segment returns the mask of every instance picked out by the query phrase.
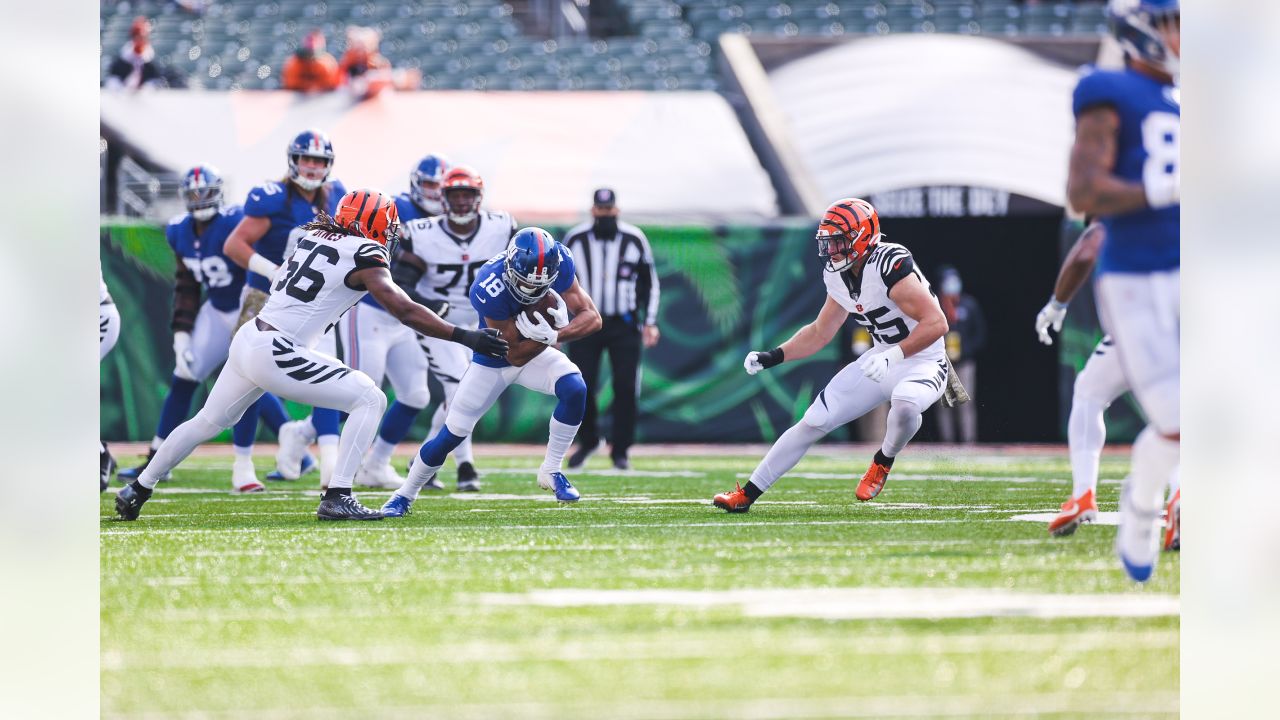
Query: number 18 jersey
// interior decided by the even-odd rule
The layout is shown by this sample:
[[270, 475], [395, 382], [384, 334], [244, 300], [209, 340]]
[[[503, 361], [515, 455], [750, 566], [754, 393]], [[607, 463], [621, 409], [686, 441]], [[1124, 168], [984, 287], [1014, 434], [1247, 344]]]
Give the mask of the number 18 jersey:
[[352, 287], [350, 275], [356, 271], [372, 267], [389, 268], [389, 256], [385, 246], [357, 235], [346, 235], [311, 229], [300, 237], [295, 250], [273, 280], [270, 296], [259, 317], [296, 343], [312, 348], [327, 328], [368, 292], [364, 287]]
[[[904, 313], [888, 295], [892, 287], [908, 276], [914, 274], [927, 291], [929, 283], [920, 270], [915, 266], [913, 256], [904, 246], [894, 243], [880, 242], [871, 251], [860, 274], [855, 276], [851, 271], [833, 272], [822, 271], [827, 292], [860, 325], [867, 329], [877, 345], [900, 344], [919, 323]], [[942, 358], [944, 354], [944, 340], [940, 338], [917, 354], [920, 358]]]
[[458, 237], [449, 230], [445, 216], [437, 216], [415, 220], [405, 225], [401, 232], [403, 246], [427, 263], [427, 269], [415, 289], [427, 299], [447, 301], [450, 305], [449, 320], [458, 325], [477, 328], [478, 317], [469, 300], [469, 291], [481, 267], [491, 258], [505, 251], [516, 228], [514, 218], [507, 212], [480, 210], [477, 227], [469, 237]]

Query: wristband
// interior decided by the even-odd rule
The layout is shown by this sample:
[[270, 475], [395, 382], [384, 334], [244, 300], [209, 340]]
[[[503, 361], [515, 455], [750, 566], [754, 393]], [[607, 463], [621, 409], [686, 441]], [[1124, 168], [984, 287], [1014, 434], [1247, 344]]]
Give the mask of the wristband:
[[273, 277], [280, 267], [263, 256], [255, 252], [251, 256], [247, 265], [248, 270], [262, 276], [269, 278]]
[[1050, 299], [1049, 304], [1052, 308], [1056, 310], [1063, 311], [1067, 309], [1069, 303], [1063, 303], [1056, 300], [1056, 296], [1051, 295]]
[[780, 364], [784, 361], [784, 354], [781, 347], [765, 352], [761, 352], [757, 354], [758, 361], [764, 369], [771, 368]]

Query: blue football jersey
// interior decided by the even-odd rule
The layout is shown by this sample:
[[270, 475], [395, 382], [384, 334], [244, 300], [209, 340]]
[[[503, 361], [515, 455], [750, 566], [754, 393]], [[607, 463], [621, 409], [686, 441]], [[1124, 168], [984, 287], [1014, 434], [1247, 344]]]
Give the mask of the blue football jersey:
[[[1073, 95], [1073, 112], [1077, 118], [1090, 108], [1102, 105], [1112, 107], [1120, 118], [1114, 174], [1126, 180], [1142, 183], [1145, 175], [1158, 173], [1175, 174], [1179, 168], [1180, 103], [1177, 88], [1130, 69], [1111, 71], [1094, 69], [1080, 79]], [[1159, 209], [1145, 208], [1135, 212], [1100, 218], [1108, 232], [1098, 260], [1098, 272], [1143, 273], [1174, 269], [1180, 266], [1180, 205]]]
[[[526, 307], [509, 291], [502, 278], [506, 253], [501, 253], [488, 261], [478, 271], [469, 293], [472, 306], [479, 315], [481, 328], [489, 326], [488, 320], [504, 321], [513, 318]], [[558, 293], [566, 292], [575, 282], [575, 266], [571, 251], [558, 241], [553, 249], [561, 256], [558, 274], [551, 288]], [[490, 367], [508, 367], [509, 363], [504, 359], [496, 358], [474, 353], [473, 362]]]
[[246, 271], [224, 254], [224, 242], [244, 216], [239, 205], [222, 207], [217, 215], [206, 225], [202, 234], [196, 235], [194, 220], [189, 213], [177, 216], [171, 220], [166, 228], [166, 239], [185, 265], [205, 289], [207, 299], [220, 311], [236, 310], [239, 306], [242, 288], [246, 280]]
[[[271, 181], [255, 187], [249, 191], [244, 207], [244, 215], [269, 218], [270, 226], [267, 232], [254, 246], [255, 251], [276, 264], [282, 263], [290, 232], [295, 228], [313, 220], [321, 209], [332, 215], [346, 191], [340, 180], [329, 180], [326, 184], [328, 195], [326, 208], [315, 207], [298, 193], [288, 191], [285, 184], [279, 181]], [[270, 279], [251, 272], [247, 275], [249, 287], [269, 292]]]
[[[411, 221], [429, 216], [429, 215], [414, 203], [408, 193], [402, 193], [394, 199], [397, 208], [398, 220], [402, 227]], [[372, 294], [368, 293], [362, 298], [361, 302], [381, 310], [385, 310]]]

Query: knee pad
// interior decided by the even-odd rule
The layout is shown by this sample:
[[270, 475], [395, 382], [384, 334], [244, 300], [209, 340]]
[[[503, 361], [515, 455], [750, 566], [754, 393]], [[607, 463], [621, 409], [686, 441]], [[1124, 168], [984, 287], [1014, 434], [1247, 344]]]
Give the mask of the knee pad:
[[422, 383], [420, 387], [415, 387], [408, 392], [401, 396], [397, 396], [397, 402], [415, 409], [420, 410], [430, 404], [431, 397], [429, 389], [425, 383]]
[[370, 384], [353, 405], [351, 411], [352, 412], [359, 408], [371, 407], [380, 415], [385, 411], [387, 404], [387, 398], [380, 388]]
[[824, 434], [828, 433], [836, 428], [832, 424], [833, 415], [824, 389], [815, 399], [803, 416], [801, 422]]
[[581, 375], [577, 373], [573, 373], [562, 376], [555, 382], [555, 394], [558, 399], [564, 402], [585, 407], [587, 392], [587, 387]]
[[203, 407], [191, 420], [191, 422], [196, 422], [201, 424], [209, 436], [213, 436], [225, 429], [233, 426], [241, 418], [228, 418], [224, 412], [221, 416], [216, 415]]

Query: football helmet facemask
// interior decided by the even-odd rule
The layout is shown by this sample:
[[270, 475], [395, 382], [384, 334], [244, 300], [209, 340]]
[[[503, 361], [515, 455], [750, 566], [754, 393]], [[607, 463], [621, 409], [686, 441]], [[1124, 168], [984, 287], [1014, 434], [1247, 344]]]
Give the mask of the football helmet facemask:
[[398, 211], [393, 199], [376, 190], [352, 190], [341, 198], [334, 216], [335, 223], [341, 227], [361, 236], [384, 245], [392, 255], [398, 245], [399, 233]]
[[873, 207], [867, 201], [855, 198], [843, 198], [829, 206], [819, 224], [815, 238], [820, 259], [825, 263], [825, 269], [830, 272], [840, 272], [863, 260], [875, 246], [882, 237], [878, 215]]
[[410, 175], [410, 195], [413, 202], [420, 208], [431, 215], [438, 215], [444, 212], [444, 208], [441, 185], [449, 168], [448, 162], [444, 157], [433, 154], [429, 154], [420, 160]]
[[[334, 152], [332, 144], [325, 133], [317, 130], [306, 130], [295, 137], [288, 147], [287, 151], [289, 174], [289, 179], [303, 189], [309, 191], [318, 189], [328, 178], [334, 161]], [[322, 172], [309, 168], [302, 168], [299, 161], [304, 157], [323, 159], [325, 165]]]
[[186, 208], [196, 221], [205, 222], [211, 220], [217, 213], [222, 203], [222, 192], [223, 182], [219, 172], [210, 165], [198, 165], [187, 171], [182, 180], [180, 191]]
[[[442, 198], [444, 209], [450, 221], [460, 225], [468, 224], [476, 220], [483, 198], [484, 183], [479, 174], [469, 166], [459, 165], [451, 168], [445, 174], [441, 186]], [[474, 192], [473, 200], [468, 208], [464, 202], [459, 208], [458, 196], [465, 196], [466, 191]]]
[[558, 276], [561, 257], [552, 234], [541, 228], [531, 227], [520, 230], [512, 239], [504, 260], [503, 280], [517, 300], [526, 305], [535, 303], [549, 291]]

